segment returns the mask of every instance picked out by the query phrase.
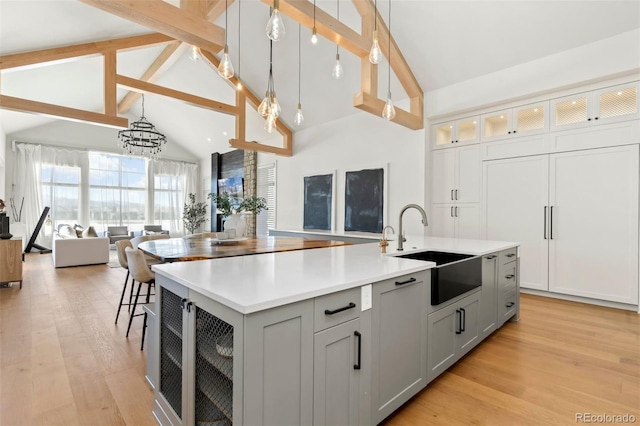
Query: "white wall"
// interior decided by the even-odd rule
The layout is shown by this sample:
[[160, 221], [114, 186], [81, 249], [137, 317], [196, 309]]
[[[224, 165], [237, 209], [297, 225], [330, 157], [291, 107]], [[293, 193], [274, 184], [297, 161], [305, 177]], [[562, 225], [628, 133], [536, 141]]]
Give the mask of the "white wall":
[[[336, 231], [344, 231], [344, 206], [345, 172], [370, 168], [377, 168], [388, 165], [388, 188], [387, 213], [384, 218], [384, 225], [391, 224], [397, 231], [399, 210], [409, 202], [425, 206], [424, 193], [425, 136], [423, 130], [413, 131], [370, 114], [358, 111], [353, 115], [299, 131], [294, 134], [294, 156], [282, 157], [269, 154], [258, 154], [258, 164], [277, 163], [277, 205], [276, 226], [280, 229], [303, 229], [303, 177], [318, 174], [325, 174], [337, 171], [336, 200]], [[424, 231], [418, 212], [410, 210], [405, 215], [404, 225], [408, 234], [420, 234]]]
[[533, 61], [465, 81], [453, 85], [425, 93], [425, 116], [430, 117], [463, 112], [536, 95], [632, 73], [638, 74], [640, 67], [640, 28], [628, 32]]

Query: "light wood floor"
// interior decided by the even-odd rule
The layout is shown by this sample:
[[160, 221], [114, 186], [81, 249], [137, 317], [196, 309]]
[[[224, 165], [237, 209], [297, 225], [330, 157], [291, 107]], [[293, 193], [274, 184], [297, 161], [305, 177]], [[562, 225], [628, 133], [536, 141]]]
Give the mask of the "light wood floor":
[[[640, 423], [640, 315], [635, 313], [523, 295], [520, 322], [507, 324], [414, 398], [387, 421], [391, 425], [453, 425], [457, 424], [516, 425], [575, 424], [576, 413], [619, 415], [632, 414]], [[151, 411], [153, 396], [144, 378], [144, 354], [139, 350], [141, 317], [134, 319], [134, 329], [128, 340], [124, 337], [128, 315], [122, 315], [117, 326], [113, 322], [124, 276], [123, 269], [98, 266], [54, 269], [49, 255], [27, 255], [24, 286], [0, 289], [0, 425], [94, 425], [101, 424], [154, 425]]]

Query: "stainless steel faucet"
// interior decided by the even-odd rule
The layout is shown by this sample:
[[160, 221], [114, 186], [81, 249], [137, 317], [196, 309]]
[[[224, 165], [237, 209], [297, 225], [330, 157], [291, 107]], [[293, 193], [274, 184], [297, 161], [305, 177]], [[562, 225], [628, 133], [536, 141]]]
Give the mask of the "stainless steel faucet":
[[422, 217], [422, 222], [425, 227], [428, 226], [427, 216], [425, 210], [417, 204], [409, 204], [401, 209], [399, 216], [398, 246], [397, 251], [403, 251], [403, 244], [404, 240], [403, 229], [403, 215], [406, 210], [410, 208], [415, 208], [421, 213]]

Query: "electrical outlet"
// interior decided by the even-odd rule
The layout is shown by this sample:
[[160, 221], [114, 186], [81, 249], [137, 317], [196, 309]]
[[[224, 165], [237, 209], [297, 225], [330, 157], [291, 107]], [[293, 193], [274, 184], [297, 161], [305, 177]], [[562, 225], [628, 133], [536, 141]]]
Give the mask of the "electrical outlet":
[[370, 284], [361, 287], [361, 310], [364, 311], [372, 308], [372, 285]]

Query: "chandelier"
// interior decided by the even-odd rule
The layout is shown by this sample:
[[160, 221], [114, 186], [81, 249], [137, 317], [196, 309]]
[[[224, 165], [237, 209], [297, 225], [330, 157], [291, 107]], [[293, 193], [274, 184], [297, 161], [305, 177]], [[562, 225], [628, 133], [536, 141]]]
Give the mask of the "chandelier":
[[153, 124], [148, 121], [144, 115], [144, 93], [142, 96], [142, 115], [139, 120], [132, 123], [128, 129], [119, 131], [118, 136], [120, 141], [119, 145], [127, 155], [138, 155], [152, 159], [156, 159], [161, 151], [164, 144], [166, 144], [166, 136], [158, 131]]

